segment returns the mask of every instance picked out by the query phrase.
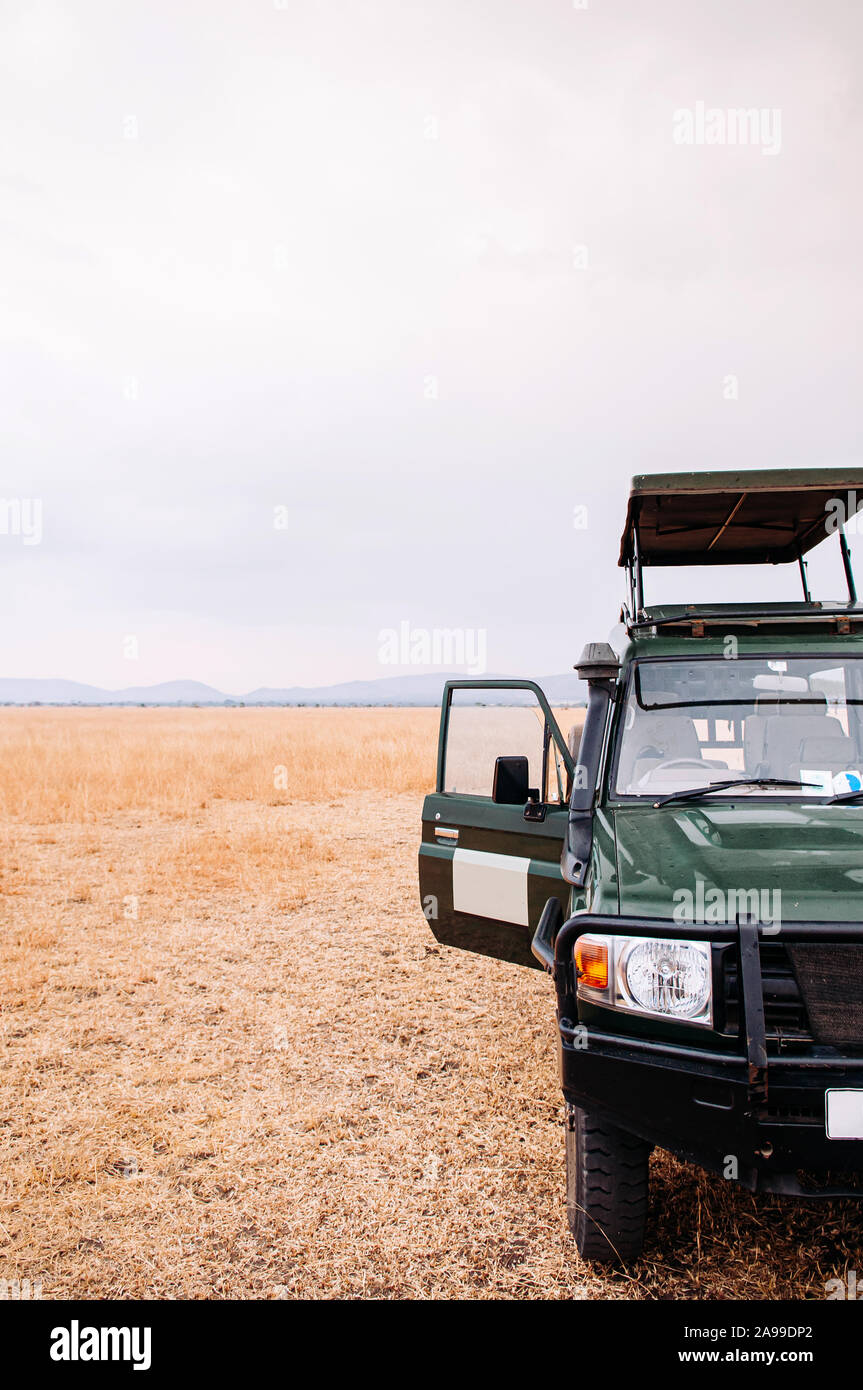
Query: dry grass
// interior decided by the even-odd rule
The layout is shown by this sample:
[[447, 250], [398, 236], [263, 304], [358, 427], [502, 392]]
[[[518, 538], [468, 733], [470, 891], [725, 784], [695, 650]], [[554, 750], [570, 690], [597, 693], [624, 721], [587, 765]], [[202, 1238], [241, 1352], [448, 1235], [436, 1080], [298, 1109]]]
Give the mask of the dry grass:
[[626, 1273], [602, 1275], [577, 1259], [564, 1226], [561, 1099], [554, 1067], [552, 997], [546, 977], [435, 946], [419, 910], [415, 876], [421, 792], [431, 781], [438, 715], [428, 710], [10, 711], [0, 713], [4, 983], [0, 1016], [0, 1278], [42, 1278], [47, 1297], [247, 1298], [252, 1297], [821, 1297], [825, 1279], [860, 1264], [861, 1217], [854, 1202], [820, 1205], [752, 1197], [659, 1154], [653, 1160], [653, 1197], [646, 1257]]
[[0, 712], [0, 819], [87, 824], [115, 811], [150, 811], [180, 819], [218, 799], [257, 803], [303, 801], [318, 802], [347, 789], [423, 792], [434, 763], [438, 715], [430, 710], [374, 709], [337, 712], [325, 709], [122, 709], [112, 710], [7, 709]]

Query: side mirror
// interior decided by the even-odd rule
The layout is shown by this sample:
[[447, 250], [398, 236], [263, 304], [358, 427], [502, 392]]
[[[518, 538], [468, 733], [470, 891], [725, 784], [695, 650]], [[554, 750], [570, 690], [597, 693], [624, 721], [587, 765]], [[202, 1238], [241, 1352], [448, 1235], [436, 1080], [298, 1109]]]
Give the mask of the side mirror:
[[512, 756], [498, 757], [495, 762], [492, 798], [493, 802], [498, 804], [523, 805], [527, 802], [530, 794], [529, 781], [529, 764], [527, 756]]

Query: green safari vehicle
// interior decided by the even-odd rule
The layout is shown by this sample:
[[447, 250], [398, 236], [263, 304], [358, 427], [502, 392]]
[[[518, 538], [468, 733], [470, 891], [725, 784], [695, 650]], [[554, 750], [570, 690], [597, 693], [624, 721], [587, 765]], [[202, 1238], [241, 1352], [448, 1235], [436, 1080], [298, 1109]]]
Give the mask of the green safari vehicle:
[[[575, 668], [588, 687], [584, 727], [565, 734], [543, 691], [533, 681], [450, 680], [444, 690], [435, 791], [424, 801], [418, 878], [424, 914], [437, 941], [550, 973], [556, 991], [558, 1055], [566, 1110], [566, 1214], [580, 1254], [600, 1262], [632, 1261], [641, 1251], [648, 1212], [648, 1159], [655, 1145], [755, 1190], [814, 1197], [862, 1192], [863, 1133], [863, 605], [858, 604], [845, 528], [863, 504], [863, 477], [834, 469], [667, 474], [634, 478], [620, 550], [629, 593], [610, 641], [588, 644]], [[651, 606], [644, 596], [644, 571], [652, 566], [786, 564], [797, 568], [803, 596], [788, 601]], [[806, 555], [836, 533], [848, 600], [816, 601], [810, 594]]]

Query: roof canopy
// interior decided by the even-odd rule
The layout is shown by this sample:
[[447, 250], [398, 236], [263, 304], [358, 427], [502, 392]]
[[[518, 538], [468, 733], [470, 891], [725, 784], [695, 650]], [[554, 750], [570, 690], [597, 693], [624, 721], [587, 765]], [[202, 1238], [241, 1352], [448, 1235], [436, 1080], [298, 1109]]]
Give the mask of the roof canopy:
[[[776, 563], [795, 561], [836, 529], [836, 520], [847, 521], [863, 504], [863, 470], [855, 474], [843, 469], [789, 469], [641, 475], [633, 479], [624, 531], [621, 539], [620, 566], [634, 558], [636, 530], [639, 556], [644, 565], [663, 566]], [[832, 504], [842, 502], [842, 511]]]

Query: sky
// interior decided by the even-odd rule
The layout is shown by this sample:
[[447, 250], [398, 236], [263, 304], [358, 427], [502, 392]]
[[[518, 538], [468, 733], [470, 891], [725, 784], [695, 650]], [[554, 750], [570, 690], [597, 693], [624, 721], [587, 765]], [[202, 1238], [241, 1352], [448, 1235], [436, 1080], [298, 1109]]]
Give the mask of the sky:
[[[632, 474], [708, 468], [861, 465], [863, 10], [855, 0], [530, 0], [154, 0], [145, 6], [106, 0], [4, 0], [0, 8], [0, 501], [0, 613], [4, 676], [61, 676], [113, 688], [190, 677], [235, 694], [260, 686], [316, 685], [416, 671], [427, 642], [393, 652], [391, 633], [461, 632], [493, 672], [535, 676], [569, 669], [586, 641], [606, 638], [624, 594], [616, 553]], [[647, 599], [798, 597], [796, 570], [650, 573]], [[842, 594], [839, 559], [826, 553], [810, 567], [817, 597]], [[726, 113], [742, 108], [758, 113], [745, 144]], [[861, 575], [863, 542], [851, 537]]]

